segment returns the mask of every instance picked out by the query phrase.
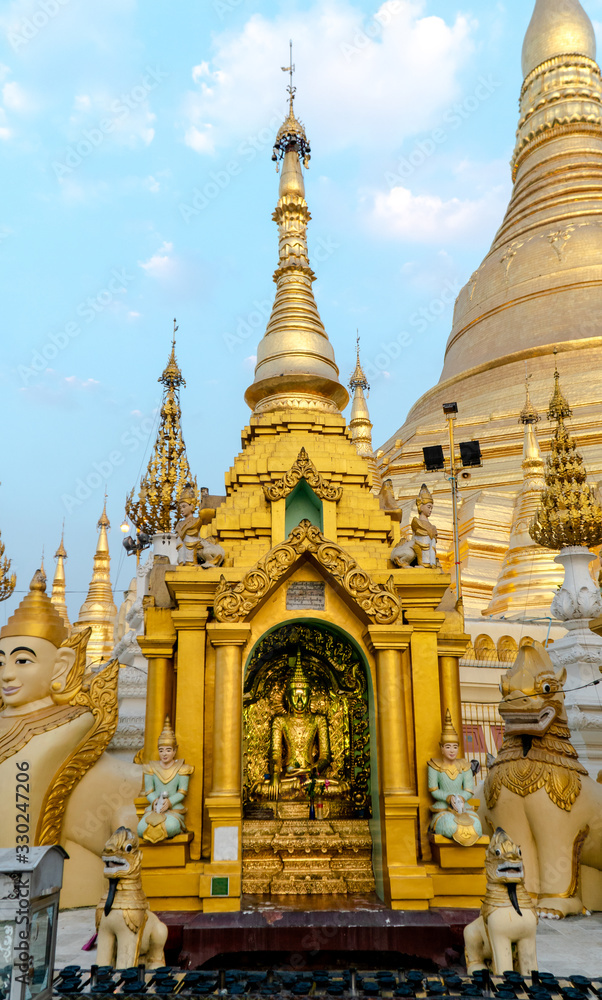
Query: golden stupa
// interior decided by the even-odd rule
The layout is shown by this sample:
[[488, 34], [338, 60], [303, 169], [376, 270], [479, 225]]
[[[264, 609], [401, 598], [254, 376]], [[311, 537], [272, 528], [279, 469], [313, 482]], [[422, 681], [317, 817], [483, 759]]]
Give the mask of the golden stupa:
[[[523, 47], [523, 85], [520, 97], [520, 114], [512, 165], [514, 188], [507, 212], [490, 250], [458, 296], [440, 381], [414, 404], [403, 425], [379, 451], [380, 475], [392, 478], [402, 504], [411, 499], [425, 478], [436, 499], [448, 496], [450, 487], [441, 473], [424, 474], [422, 447], [446, 442], [442, 403], [457, 402], [456, 440], [480, 440], [483, 464], [461, 482], [464, 503], [459, 513], [465, 607], [473, 616], [502, 606], [492, 595], [509, 545], [516, 493], [524, 485], [521, 458], [524, 435], [516, 417], [522, 409], [525, 362], [531, 377], [530, 396], [537, 407], [547, 404], [555, 347], [564, 387], [573, 405], [572, 432], [593, 481], [602, 473], [602, 433], [600, 426], [602, 343], [597, 318], [602, 304], [602, 87], [592, 24], [579, 0], [537, 0]], [[541, 608], [543, 580], [531, 591], [529, 571], [513, 576], [511, 606], [527, 611]], [[539, 436], [544, 452], [550, 448], [551, 429], [548, 424]], [[556, 584], [550, 565], [550, 590]], [[532, 557], [525, 545], [525, 560]]]

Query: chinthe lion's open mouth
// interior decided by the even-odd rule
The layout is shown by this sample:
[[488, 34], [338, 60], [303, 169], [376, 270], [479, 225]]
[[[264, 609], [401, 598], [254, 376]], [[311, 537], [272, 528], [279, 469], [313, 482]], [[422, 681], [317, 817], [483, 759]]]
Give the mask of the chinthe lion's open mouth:
[[525, 734], [536, 735], [545, 733], [556, 716], [555, 707], [548, 705], [538, 712], [513, 709], [510, 703], [501, 702], [500, 711], [504, 719], [505, 729], [508, 734], [519, 732]]
[[522, 879], [524, 875], [523, 862], [512, 862], [506, 862], [499, 864], [496, 871], [497, 877], [505, 878]]
[[126, 860], [108, 856], [103, 856], [102, 860], [104, 864], [104, 868], [105, 874], [115, 874], [120, 871], [129, 870], [129, 865]]

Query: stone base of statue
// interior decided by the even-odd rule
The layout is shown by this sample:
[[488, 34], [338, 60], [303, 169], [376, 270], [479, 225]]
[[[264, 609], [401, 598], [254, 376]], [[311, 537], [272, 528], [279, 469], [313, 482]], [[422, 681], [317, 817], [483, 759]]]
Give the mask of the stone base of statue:
[[372, 867], [372, 840], [368, 820], [329, 820], [290, 819], [267, 821], [247, 820], [243, 821], [243, 892], [253, 894], [280, 894], [284, 895], [370, 893], [375, 889]]
[[181, 867], [190, 861], [189, 845], [195, 835], [188, 831], [172, 838], [153, 844], [142, 840], [141, 845], [143, 849], [142, 862], [142, 870], [157, 867]]
[[443, 836], [430, 833], [429, 838], [433, 860], [440, 870], [431, 874], [435, 894], [430, 906], [447, 907], [470, 907], [480, 908], [483, 895], [486, 890], [485, 858], [489, 837], [481, 836], [476, 843], [469, 847], [463, 846]]

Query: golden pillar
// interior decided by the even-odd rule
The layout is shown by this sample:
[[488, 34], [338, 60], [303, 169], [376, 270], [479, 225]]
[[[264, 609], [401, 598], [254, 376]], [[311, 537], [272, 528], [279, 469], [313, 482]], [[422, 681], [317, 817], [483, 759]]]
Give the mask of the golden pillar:
[[387, 900], [394, 909], [426, 909], [433, 892], [431, 881], [424, 869], [417, 864], [417, 821], [419, 800], [414, 791], [414, 763], [412, 753], [413, 741], [409, 732], [411, 721], [407, 716], [406, 682], [408, 677], [404, 673], [404, 655], [411, 640], [412, 626], [392, 626], [370, 626], [365, 637], [371, 651], [376, 657], [376, 685], [381, 834], [383, 851], [383, 873]]
[[251, 629], [248, 625], [212, 623], [207, 626], [207, 633], [212, 646], [216, 649], [213, 736], [213, 774], [211, 794], [205, 800], [212, 826], [211, 851], [211, 864], [204, 869], [210, 877], [220, 876], [228, 878], [228, 898], [204, 899], [204, 910], [232, 910], [240, 908], [242, 857], [242, 667], [243, 648], [249, 639]]
[[157, 742], [163, 728], [165, 717], [169, 715], [173, 725], [173, 689], [174, 685], [173, 652], [176, 636], [172, 622], [170, 609], [158, 608], [150, 606], [145, 608], [145, 635], [138, 638], [139, 645], [148, 662], [145, 729], [143, 760], [147, 762], [158, 757]]
[[449, 707], [453, 724], [459, 739], [459, 756], [464, 757], [464, 735], [463, 730], [459, 662], [471, 639], [468, 635], [450, 637], [439, 636], [438, 645], [440, 696], [441, 716], [444, 720], [446, 711]]
[[200, 859], [202, 848], [203, 806], [204, 786], [203, 775], [204, 738], [206, 622], [208, 617], [208, 607], [196, 603], [189, 606], [181, 602], [178, 609], [172, 612], [174, 623], [178, 633], [176, 684], [176, 732], [179, 746], [178, 755], [195, 766], [194, 775], [190, 782], [186, 803], [188, 829], [194, 832], [194, 838], [190, 845], [190, 857], [194, 860]]
[[428, 832], [431, 798], [428, 788], [427, 773], [427, 762], [437, 752], [442, 724], [437, 638], [446, 616], [442, 613], [423, 608], [411, 608], [405, 611], [406, 620], [413, 628], [410, 644], [412, 677], [417, 790], [419, 801], [420, 840], [423, 860], [430, 860], [431, 854]]

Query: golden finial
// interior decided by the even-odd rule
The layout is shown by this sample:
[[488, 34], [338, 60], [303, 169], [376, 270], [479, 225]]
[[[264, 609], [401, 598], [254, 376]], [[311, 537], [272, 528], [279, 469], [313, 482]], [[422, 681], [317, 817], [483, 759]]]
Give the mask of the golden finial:
[[550, 402], [547, 415], [549, 420], [563, 421], [564, 419], [572, 416], [572, 411], [560, 388], [560, 377], [558, 369], [557, 360], [558, 349], [554, 347], [555, 367], [555, 371], [554, 375], [555, 383], [554, 390]]
[[519, 415], [519, 422], [524, 425], [537, 423], [541, 419], [537, 411], [531, 402], [529, 388], [529, 381], [533, 376], [527, 373], [525, 363], [525, 387], [526, 399], [525, 404]]
[[369, 391], [370, 387], [365, 374], [362, 368], [360, 360], [360, 339], [359, 332], [356, 331], [357, 335], [356, 340], [356, 367], [350, 378], [349, 384], [349, 388], [353, 390], [358, 387], [365, 391]]
[[29, 592], [23, 599], [14, 613], [0, 630], [0, 637], [25, 636], [33, 636], [47, 640], [58, 648], [64, 640], [68, 639], [68, 632], [59, 614], [46, 593], [46, 578], [41, 568], [35, 572], [30, 584]]
[[541, 503], [534, 518], [529, 527], [530, 536], [541, 545], [554, 549], [561, 549], [567, 546], [594, 546], [602, 543], [602, 509], [591, 486], [587, 482], [587, 476], [583, 460], [565, 426], [564, 420], [571, 415], [571, 409], [561, 390], [557, 365], [555, 365], [555, 385], [548, 412], [548, 418], [556, 421], [551, 453], [546, 460], [545, 481], [546, 486], [541, 495]]
[[164, 726], [158, 738], [158, 747], [170, 747], [177, 750], [177, 740], [175, 732], [170, 722], [170, 716], [165, 716]]
[[295, 149], [304, 165], [307, 169], [311, 158], [311, 148], [302, 123], [295, 117], [293, 105], [296, 89], [293, 85], [293, 75], [295, 68], [292, 58], [292, 39], [289, 43], [290, 51], [289, 67], [281, 67], [282, 71], [289, 73], [289, 85], [286, 90], [289, 95], [289, 106], [288, 115], [277, 133], [273, 149], [272, 159], [276, 164], [276, 170], [280, 169], [277, 161], [282, 160], [287, 151]]
[[445, 745], [446, 743], [459, 744], [459, 740], [458, 735], [453, 725], [450, 709], [447, 707], [445, 715], [444, 724], [441, 732], [440, 745], [441, 746]]
[[126, 514], [137, 529], [151, 535], [170, 532], [178, 519], [177, 505], [184, 485], [191, 484], [196, 491], [196, 480], [191, 475], [181, 428], [181, 412], [179, 396], [179, 388], [186, 383], [178, 366], [175, 354], [175, 337], [178, 327], [174, 318], [171, 353], [167, 365], [158, 381], [164, 385], [164, 390], [158, 431], [152, 454], [148, 464], [146, 475], [141, 479], [137, 499], [134, 499], [135, 486], [126, 499]]

